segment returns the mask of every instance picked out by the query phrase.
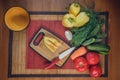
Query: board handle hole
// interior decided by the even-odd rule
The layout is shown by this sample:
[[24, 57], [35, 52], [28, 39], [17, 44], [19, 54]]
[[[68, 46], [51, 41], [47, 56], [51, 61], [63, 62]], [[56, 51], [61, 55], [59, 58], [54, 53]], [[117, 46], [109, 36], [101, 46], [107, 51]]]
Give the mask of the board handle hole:
[[37, 36], [33, 42], [34, 45], [36, 46], [40, 43], [43, 38], [45, 34], [42, 32], [40, 32]]

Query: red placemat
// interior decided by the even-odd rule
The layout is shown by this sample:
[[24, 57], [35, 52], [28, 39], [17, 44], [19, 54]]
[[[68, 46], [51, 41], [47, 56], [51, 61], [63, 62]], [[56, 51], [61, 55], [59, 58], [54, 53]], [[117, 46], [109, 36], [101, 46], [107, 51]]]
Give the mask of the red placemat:
[[[60, 37], [61, 38], [66, 42], [69, 43], [66, 39], [64, 33], [66, 29], [62, 26], [61, 21], [58, 21], [54, 20], [56, 21], [41, 20], [32, 20], [28, 28], [27, 27], [26, 36], [26, 68], [29, 69], [43, 69], [45, 67], [45, 63], [49, 62], [44, 58], [36, 53], [35, 51], [30, 48], [29, 44], [31, 40], [37, 31], [42, 27], [43, 27], [49, 30]], [[75, 68], [73, 66], [72, 60], [69, 58], [66, 62], [60, 69], [62, 68], [63, 69], [71, 69]], [[53, 69], [55, 69], [60, 68], [55, 65], [55, 66], [51, 68]]]

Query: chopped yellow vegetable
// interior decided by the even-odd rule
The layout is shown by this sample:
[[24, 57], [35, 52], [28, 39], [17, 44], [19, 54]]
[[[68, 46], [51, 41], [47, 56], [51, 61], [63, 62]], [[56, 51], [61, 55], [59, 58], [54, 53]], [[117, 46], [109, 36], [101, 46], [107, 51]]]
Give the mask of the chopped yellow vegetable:
[[61, 44], [59, 41], [54, 38], [45, 36], [43, 40], [44, 40], [44, 43], [47, 48], [52, 52], [55, 52], [56, 50]]

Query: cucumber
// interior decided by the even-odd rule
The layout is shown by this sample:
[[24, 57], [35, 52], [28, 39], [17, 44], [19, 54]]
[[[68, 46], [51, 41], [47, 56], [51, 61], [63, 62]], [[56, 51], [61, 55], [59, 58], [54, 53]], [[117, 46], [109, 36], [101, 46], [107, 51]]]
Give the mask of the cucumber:
[[91, 38], [87, 40], [82, 43], [83, 46], [86, 46], [95, 42], [95, 38]]
[[108, 53], [108, 51], [103, 51], [105, 52], [97, 52], [100, 54], [107, 55]]
[[107, 52], [111, 49], [110, 48], [108, 45], [104, 44], [90, 44], [92, 45], [88, 45], [87, 48], [89, 50], [100, 52]]

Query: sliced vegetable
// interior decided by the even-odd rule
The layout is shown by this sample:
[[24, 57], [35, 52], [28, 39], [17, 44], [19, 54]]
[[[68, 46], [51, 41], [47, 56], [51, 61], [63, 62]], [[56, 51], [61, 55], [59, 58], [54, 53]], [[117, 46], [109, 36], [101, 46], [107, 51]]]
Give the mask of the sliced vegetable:
[[74, 59], [87, 53], [87, 49], [86, 48], [82, 46], [83, 47], [79, 47], [76, 51], [75, 50], [71, 56], [71, 59], [74, 60]]
[[77, 15], [80, 11], [80, 4], [78, 3], [72, 3], [69, 8], [69, 13], [75, 15], [73, 16], [77, 16]]
[[109, 46], [105, 44], [100, 43], [98, 44], [92, 44], [87, 46], [87, 49], [94, 51], [101, 52], [106, 52], [110, 50], [110, 47]]
[[51, 52], [55, 52], [56, 50], [61, 44], [57, 39], [51, 37], [45, 36], [44, 37], [43, 42], [44, 40], [44, 44]]
[[82, 43], [83, 46], [86, 46], [95, 42], [95, 38], [91, 38]]

